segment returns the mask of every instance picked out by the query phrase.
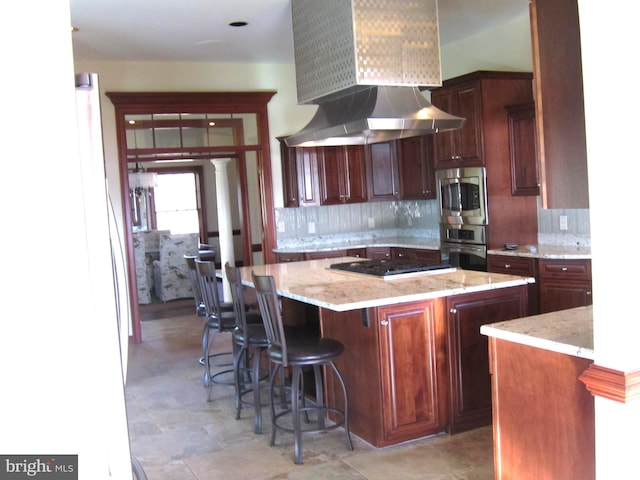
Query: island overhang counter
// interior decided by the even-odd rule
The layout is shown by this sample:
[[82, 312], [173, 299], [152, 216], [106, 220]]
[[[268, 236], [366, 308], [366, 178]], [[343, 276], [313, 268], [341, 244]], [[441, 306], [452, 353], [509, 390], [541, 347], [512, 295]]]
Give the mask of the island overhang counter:
[[[278, 294], [294, 303], [317, 307], [321, 335], [341, 341], [345, 346], [345, 353], [335, 362], [345, 379], [349, 396], [349, 417], [351, 432], [377, 448], [443, 432], [455, 433], [491, 423], [491, 386], [489, 374], [487, 339], [480, 332], [480, 325], [527, 316], [527, 285], [533, 278], [458, 269], [445, 273], [427, 274], [389, 280], [331, 270], [330, 264], [362, 260], [354, 257], [340, 258], [240, 267], [243, 284], [252, 287], [251, 274], [273, 276]], [[327, 398], [340, 405], [340, 393], [328, 376], [326, 381]]]

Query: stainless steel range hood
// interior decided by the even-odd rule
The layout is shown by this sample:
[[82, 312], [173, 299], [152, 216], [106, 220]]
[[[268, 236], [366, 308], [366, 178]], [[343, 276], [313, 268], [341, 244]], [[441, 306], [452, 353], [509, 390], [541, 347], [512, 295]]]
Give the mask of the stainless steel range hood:
[[298, 104], [319, 104], [318, 110], [310, 122], [299, 132], [284, 139], [287, 146], [343, 145], [372, 143], [460, 128], [465, 120], [434, 108], [421, 92], [419, 87], [441, 86], [441, 80], [436, 0], [304, 0], [292, 0], [292, 10]]

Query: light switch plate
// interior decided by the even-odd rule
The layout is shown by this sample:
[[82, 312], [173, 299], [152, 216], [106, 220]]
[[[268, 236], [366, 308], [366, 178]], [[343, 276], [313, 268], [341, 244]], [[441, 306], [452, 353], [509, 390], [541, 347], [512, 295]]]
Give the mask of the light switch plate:
[[308, 225], [308, 233], [310, 233], [311, 234], [316, 232], [316, 227], [314, 222], [309, 222]]
[[559, 216], [560, 224], [560, 230], [568, 230], [568, 217], [564, 215], [560, 215], [562, 216]]

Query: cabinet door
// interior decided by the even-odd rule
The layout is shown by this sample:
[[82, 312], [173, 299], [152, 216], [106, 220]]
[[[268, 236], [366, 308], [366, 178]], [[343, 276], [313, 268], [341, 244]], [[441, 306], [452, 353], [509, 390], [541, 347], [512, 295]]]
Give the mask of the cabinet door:
[[309, 252], [305, 254], [305, 260], [316, 260], [333, 258], [337, 258], [346, 256], [346, 250], [330, 250], [332, 251], [327, 251]]
[[[445, 168], [456, 164], [457, 148], [457, 135], [456, 131], [446, 131], [433, 134], [435, 168]], [[431, 103], [438, 108], [448, 113], [454, 114], [454, 93], [453, 89], [448, 89], [442, 88], [431, 93]]]
[[400, 184], [400, 195], [403, 200], [412, 200], [433, 199], [437, 198], [434, 186], [433, 160], [433, 142], [432, 135], [425, 135], [425, 136], [405, 138], [397, 141], [397, 150]]
[[491, 381], [489, 372], [488, 343], [487, 337], [480, 334], [480, 325], [518, 318], [526, 316], [527, 304], [527, 291], [525, 286], [492, 291], [459, 295], [447, 298], [448, 338], [448, 348], [450, 357], [449, 372], [450, 394], [450, 423], [451, 433], [458, 432], [490, 424], [492, 407], [491, 398]]
[[298, 196], [298, 175], [297, 168], [296, 149], [287, 147], [283, 140], [280, 140], [280, 149], [282, 165], [283, 198], [284, 202], [284, 207], [299, 207]]
[[367, 162], [367, 197], [369, 201], [395, 200], [400, 198], [399, 188], [398, 165], [395, 146], [395, 142], [382, 142], [368, 145], [366, 158]]
[[320, 206], [319, 183], [319, 173], [318, 158], [320, 153], [320, 149], [316, 147], [306, 148], [296, 148], [297, 180], [299, 196], [298, 201], [299, 206]]
[[508, 120], [512, 195], [539, 195], [540, 191], [538, 161], [537, 157], [535, 123], [535, 114], [534, 103], [508, 107]]
[[378, 260], [376, 259], [386, 259], [391, 257], [391, 251], [390, 247], [367, 247], [366, 252], [368, 259]]
[[484, 166], [484, 159], [482, 153], [482, 107], [480, 85], [478, 81], [472, 84], [462, 85], [441, 89], [444, 91], [433, 91], [432, 96], [432, 103], [437, 107], [449, 113], [465, 118], [465, 123], [459, 130], [437, 133], [433, 136], [435, 140], [434, 148], [436, 168], [452, 168], [464, 166]]
[[536, 282], [528, 285], [528, 310], [527, 315], [535, 315], [539, 313], [539, 288], [537, 274], [537, 262], [535, 258], [530, 258], [507, 255], [487, 255], [487, 271], [492, 272], [536, 278]]
[[290, 262], [303, 261], [304, 259], [304, 254], [302, 253], [295, 252], [293, 253], [277, 253], [275, 254], [277, 263], [285, 263]]
[[439, 352], [442, 348], [443, 333], [439, 332], [436, 320], [435, 302], [418, 302], [418, 303], [379, 307], [378, 312], [380, 339], [380, 347], [384, 436], [385, 440], [416, 438], [443, 431], [446, 416], [445, 393], [439, 382], [446, 376], [442, 368], [444, 362], [439, 363]]
[[354, 248], [350, 249], [346, 249], [346, 255], [348, 256], [360, 258], [366, 258], [366, 248]]
[[573, 281], [551, 280], [542, 279], [539, 286], [540, 298], [540, 313], [545, 313], [589, 305], [593, 302], [591, 282], [579, 281]]
[[362, 203], [367, 201], [366, 188], [365, 165], [365, 160], [364, 147], [357, 145], [343, 147], [344, 162], [345, 166], [345, 179], [347, 195], [345, 199], [345, 203]]
[[344, 167], [344, 156], [342, 152], [342, 147], [323, 147], [319, 159], [321, 205], [334, 205], [343, 203], [346, 195], [344, 183], [345, 174]]

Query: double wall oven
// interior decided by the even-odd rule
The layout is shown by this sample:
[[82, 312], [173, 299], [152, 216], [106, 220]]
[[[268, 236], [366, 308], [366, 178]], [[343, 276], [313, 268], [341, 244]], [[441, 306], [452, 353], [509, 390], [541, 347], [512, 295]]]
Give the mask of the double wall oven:
[[486, 169], [482, 167], [462, 167], [457, 168], [437, 170], [436, 175], [438, 202], [440, 211], [440, 226], [441, 248], [443, 255], [443, 259], [453, 266], [471, 270], [487, 271], [486, 254], [487, 249], [486, 232], [488, 222], [486, 183]]

